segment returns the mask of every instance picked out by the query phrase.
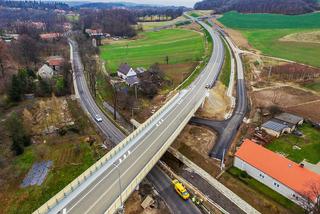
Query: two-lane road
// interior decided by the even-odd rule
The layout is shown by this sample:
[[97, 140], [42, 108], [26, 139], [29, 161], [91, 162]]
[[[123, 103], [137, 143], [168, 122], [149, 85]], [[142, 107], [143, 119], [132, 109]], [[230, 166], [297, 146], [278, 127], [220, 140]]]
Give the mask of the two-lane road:
[[[224, 52], [223, 45], [218, 33], [203, 22], [198, 22], [208, 31], [212, 37], [214, 45], [213, 52], [208, 64], [196, 80], [187, 89], [182, 91], [168, 107], [154, 120], [140, 132], [119, 152], [105, 164], [89, 177], [55, 206], [49, 212], [56, 213], [64, 209], [69, 213], [103, 213], [111, 207], [115, 206], [114, 202], [121, 200], [119, 192], [126, 192], [125, 199], [131, 193], [124, 191], [133, 185], [138, 185], [138, 181], [134, 183], [140, 175], [140, 173], [148, 170], [144, 167], [149, 163], [155, 164], [160, 151], [168, 147], [173, 140], [171, 136], [177, 136], [177, 130], [182, 129], [184, 125], [191, 117], [190, 113], [192, 113], [199, 107], [207, 92], [206, 85], [210, 84], [216, 80], [220, 72], [224, 57]], [[79, 78], [80, 84], [77, 84], [79, 91], [79, 96], [85, 95], [82, 105], [90, 105], [89, 113], [93, 115], [100, 112], [99, 109], [94, 107], [95, 103], [89, 94], [84, 80], [83, 71], [76, 45], [71, 42], [73, 49], [74, 70], [76, 74], [76, 78]], [[120, 136], [115, 126], [102, 115], [99, 116], [103, 117], [103, 123], [98, 123], [98, 126], [102, 128], [107, 137], [113, 135], [113, 140], [119, 139], [123, 139], [123, 134]], [[118, 180], [120, 174], [120, 182]]]

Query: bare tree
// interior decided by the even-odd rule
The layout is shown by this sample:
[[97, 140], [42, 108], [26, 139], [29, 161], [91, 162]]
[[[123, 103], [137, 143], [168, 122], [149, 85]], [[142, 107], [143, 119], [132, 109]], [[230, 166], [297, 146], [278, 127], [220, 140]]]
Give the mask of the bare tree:
[[300, 195], [304, 196], [303, 198], [299, 199], [299, 201], [302, 206], [308, 214], [320, 214], [320, 182], [314, 182], [310, 184], [308, 190], [301, 192]]

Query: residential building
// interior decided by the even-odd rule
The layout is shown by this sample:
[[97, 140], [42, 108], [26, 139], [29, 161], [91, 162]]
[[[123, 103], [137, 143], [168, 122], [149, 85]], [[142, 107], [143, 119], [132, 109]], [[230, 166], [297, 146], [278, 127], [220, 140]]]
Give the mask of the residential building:
[[39, 76], [43, 79], [51, 79], [54, 75], [54, 70], [46, 64], [45, 64], [38, 70], [37, 75]]
[[277, 137], [277, 138], [284, 133], [291, 133], [291, 128], [286, 124], [281, 121], [271, 119], [271, 120], [268, 121], [261, 125], [261, 130], [263, 130], [268, 134], [272, 136]]
[[61, 35], [60, 33], [43, 33], [45, 34], [40, 34], [40, 38], [43, 40], [50, 41], [54, 41], [52, 40], [58, 39], [62, 36]]
[[124, 64], [121, 64], [117, 72], [118, 76], [121, 78], [125, 80], [129, 77], [137, 76], [137, 74], [135, 70], [126, 63], [122, 63]]
[[131, 87], [135, 85], [139, 84], [140, 80], [139, 79], [137, 76], [131, 76], [127, 78], [126, 77], [125, 81], [127, 85]]
[[312, 188], [320, 188], [320, 175], [317, 174], [303, 167], [303, 164], [300, 165], [253, 142], [249, 140], [244, 140], [244, 142], [235, 154], [234, 166], [243, 171], [247, 172], [250, 176], [274, 190], [285, 197], [298, 204], [299, 205], [307, 198], [308, 198], [315, 202], [320, 199], [318, 195], [312, 194]]
[[283, 121], [287, 123], [287, 124], [293, 128], [292, 130], [293, 130], [299, 125], [303, 124], [304, 120], [304, 118], [299, 116], [294, 115], [289, 113], [282, 113], [274, 117], [275, 119]]
[[59, 71], [64, 62], [64, 58], [63, 58], [60, 56], [51, 56], [47, 59], [46, 63], [55, 71]]

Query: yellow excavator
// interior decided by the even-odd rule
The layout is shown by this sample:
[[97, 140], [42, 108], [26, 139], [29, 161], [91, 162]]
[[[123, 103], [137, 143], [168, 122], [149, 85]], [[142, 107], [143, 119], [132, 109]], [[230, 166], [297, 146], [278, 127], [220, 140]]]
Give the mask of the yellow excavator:
[[189, 192], [186, 189], [183, 184], [176, 179], [175, 178], [172, 182], [176, 191], [184, 200], [188, 200], [190, 196]]

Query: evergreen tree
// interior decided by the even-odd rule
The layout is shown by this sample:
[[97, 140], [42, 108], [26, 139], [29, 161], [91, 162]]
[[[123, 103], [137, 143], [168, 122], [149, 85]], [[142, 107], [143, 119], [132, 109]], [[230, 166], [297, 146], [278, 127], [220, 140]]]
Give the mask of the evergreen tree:
[[20, 101], [21, 99], [21, 86], [20, 79], [16, 76], [18, 75], [14, 75], [12, 76], [11, 89], [10, 87], [9, 92], [8, 94], [11, 101], [16, 102]]

